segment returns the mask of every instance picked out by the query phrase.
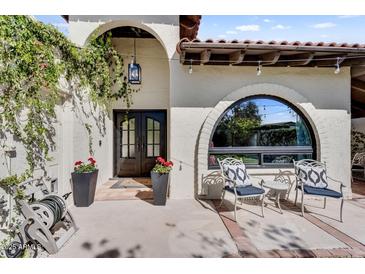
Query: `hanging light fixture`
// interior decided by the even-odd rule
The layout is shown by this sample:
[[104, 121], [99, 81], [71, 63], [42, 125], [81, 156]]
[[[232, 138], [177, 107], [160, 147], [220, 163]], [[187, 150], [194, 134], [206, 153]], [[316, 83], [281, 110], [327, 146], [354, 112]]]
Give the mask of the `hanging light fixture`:
[[140, 65], [136, 63], [136, 38], [134, 38], [134, 52], [131, 63], [128, 66], [128, 82], [131, 84], [141, 84], [141, 69]]
[[193, 73], [192, 60], [193, 59], [190, 59], [189, 72], [189, 74], [192, 74]]
[[258, 61], [258, 66], [256, 70], [257, 72], [257, 76], [260, 76], [262, 72], [262, 70], [261, 61]]
[[340, 57], [337, 57], [336, 68], [334, 72], [335, 74], [339, 74], [341, 70], [340, 69]]

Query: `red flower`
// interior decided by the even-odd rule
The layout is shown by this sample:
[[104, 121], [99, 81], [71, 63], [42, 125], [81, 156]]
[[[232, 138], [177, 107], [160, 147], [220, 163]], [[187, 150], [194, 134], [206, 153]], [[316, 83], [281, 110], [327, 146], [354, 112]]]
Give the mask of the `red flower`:
[[83, 162], [79, 160], [80, 161], [76, 161], [74, 165], [77, 166], [82, 164]]
[[164, 165], [165, 163], [165, 159], [161, 157], [157, 157], [156, 161]]
[[170, 161], [166, 161], [164, 164], [165, 167], [172, 167], [173, 165], [174, 164]]
[[93, 157], [89, 157], [88, 160], [93, 166], [96, 162], [96, 161]]

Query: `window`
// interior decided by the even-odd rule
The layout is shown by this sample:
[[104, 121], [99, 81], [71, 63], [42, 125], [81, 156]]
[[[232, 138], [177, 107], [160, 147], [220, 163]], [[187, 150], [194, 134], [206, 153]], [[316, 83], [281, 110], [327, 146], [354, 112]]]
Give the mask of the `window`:
[[121, 140], [121, 153], [120, 157], [123, 158], [135, 158], [135, 141], [136, 137], [135, 130], [135, 118], [131, 118], [129, 119], [125, 119], [127, 120], [121, 122], [120, 128]]
[[147, 129], [146, 127], [147, 135], [147, 157], [156, 157], [160, 155], [160, 122], [151, 118], [147, 118]]
[[313, 133], [308, 123], [301, 113], [293, 106], [276, 97], [266, 96], [253, 96], [238, 101], [227, 109], [220, 118], [216, 125], [210, 141], [208, 161], [209, 168], [218, 168], [218, 159], [222, 159], [228, 157], [242, 159], [247, 166], [262, 167], [288, 167], [292, 165], [293, 160], [306, 159], [315, 157], [314, 142]]

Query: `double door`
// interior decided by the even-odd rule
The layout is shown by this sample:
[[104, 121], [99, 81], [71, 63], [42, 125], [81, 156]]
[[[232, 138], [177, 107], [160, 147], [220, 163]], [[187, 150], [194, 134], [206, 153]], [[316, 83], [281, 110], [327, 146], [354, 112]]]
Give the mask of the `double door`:
[[128, 113], [124, 112], [120, 112], [116, 113], [116, 135], [115, 146], [116, 150], [115, 165], [115, 172], [116, 176], [125, 177], [134, 177], [149, 176], [151, 170], [155, 164], [156, 157], [161, 156], [166, 157], [166, 111], [129, 111]]

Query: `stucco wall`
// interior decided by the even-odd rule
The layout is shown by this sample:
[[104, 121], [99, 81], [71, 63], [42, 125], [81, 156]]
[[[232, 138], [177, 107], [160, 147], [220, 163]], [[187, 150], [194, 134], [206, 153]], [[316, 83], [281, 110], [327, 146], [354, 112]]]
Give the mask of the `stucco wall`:
[[[196, 194], [207, 194], [207, 197], [218, 197], [218, 188], [212, 188], [207, 192], [202, 192], [201, 185], [201, 176], [210, 173], [207, 169], [207, 157], [208, 143], [212, 127], [221, 113], [231, 104], [238, 99], [255, 94], [267, 94], [281, 97], [298, 106], [311, 122], [317, 135], [317, 154], [321, 161], [326, 161], [330, 175], [335, 178], [343, 181], [346, 185], [350, 186], [350, 129], [351, 125], [350, 114], [350, 73], [348, 68], [343, 68], [340, 75], [335, 75], [332, 68], [264, 68], [261, 76], [257, 78], [254, 67], [240, 67], [194, 66], [193, 73], [189, 75], [187, 66], [181, 66], [178, 62], [174, 62], [171, 69], [171, 158], [180, 164], [172, 173], [172, 197], [189, 198]], [[273, 170], [263, 169], [249, 169], [251, 174], [269, 173]], [[351, 188], [347, 187], [346, 197], [351, 196]]]

